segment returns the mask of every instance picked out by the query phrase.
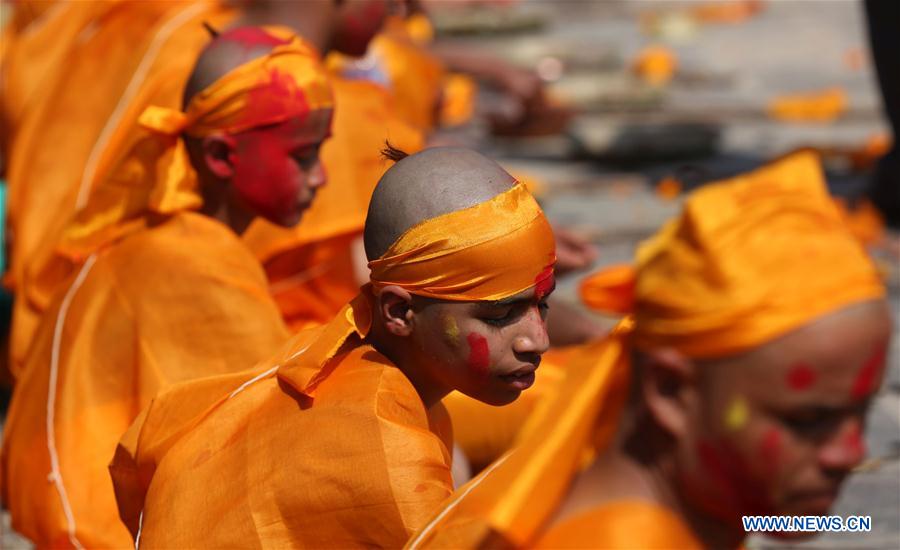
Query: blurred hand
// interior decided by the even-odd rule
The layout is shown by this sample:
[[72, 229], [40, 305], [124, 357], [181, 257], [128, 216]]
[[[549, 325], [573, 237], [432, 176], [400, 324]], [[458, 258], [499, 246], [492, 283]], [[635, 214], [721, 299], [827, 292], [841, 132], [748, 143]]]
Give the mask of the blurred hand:
[[586, 269], [592, 265], [599, 255], [599, 250], [587, 240], [573, 232], [563, 227], [553, 226], [556, 242], [557, 261], [555, 271], [557, 275], [564, 275], [572, 272]]

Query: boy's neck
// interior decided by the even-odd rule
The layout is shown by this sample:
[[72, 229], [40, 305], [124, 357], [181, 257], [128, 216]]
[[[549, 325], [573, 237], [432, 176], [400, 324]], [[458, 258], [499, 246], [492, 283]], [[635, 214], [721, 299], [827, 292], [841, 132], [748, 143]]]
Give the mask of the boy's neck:
[[366, 341], [398, 368], [402, 371], [415, 388], [426, 409], [430, 409], [442, 400], [449, 392], [438, 384], [427, 375], [427, 370], [422, 367], [420, 358], [410, 350], [408, 339], [401, 339], [389, 333], [378, 323], [373, 323], [372, 329]]

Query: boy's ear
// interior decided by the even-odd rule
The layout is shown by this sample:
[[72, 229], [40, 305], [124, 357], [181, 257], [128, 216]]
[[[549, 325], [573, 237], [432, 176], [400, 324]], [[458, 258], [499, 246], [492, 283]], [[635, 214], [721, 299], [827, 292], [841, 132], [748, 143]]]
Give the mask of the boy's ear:
[[412, 331], [413, 320], [412, 297], [410, 293], [399, 286], [390, 285], [381, 289], [377, 297], [378, 305], [386, 327], [389, 332], [398, 336], [409, 336]]
[[695, 397], [696, 365], [688, 358], [676, 350], [667, 348], [640, 352], [640, 376], [639, 380], [641, 396], [646, 408], [656, 424], [676, 439], [686, 432], [689, 421], [691, 403]]
[[236, 143], [233, 136], [225, 135], [213, 135], [202, 138], [202, 148], [203, 160], [208, 170], [215, 176], [221, 179], [228, 179], [234, 176], [234, 156], [236, 149]]

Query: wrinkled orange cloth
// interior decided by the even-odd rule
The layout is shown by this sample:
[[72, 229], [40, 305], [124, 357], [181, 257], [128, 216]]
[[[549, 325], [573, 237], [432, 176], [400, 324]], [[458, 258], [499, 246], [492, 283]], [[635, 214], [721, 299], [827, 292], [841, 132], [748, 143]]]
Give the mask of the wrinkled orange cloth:
[[427, 410], [408, 378], [387, 359], [360, 339], [367, 333], [371, 305], [361, 295], [327, 325], [299, 333], [280, 354], [246, 373], [187, 383], [159, 396], [123, 439], [110, 468], [123, 520], [135, 534], [140, 526], [142, 547], [399, 547], [452, 490], [450, 471], [452, 436], [443, 405]]
[[422, 222], [403, 233], [380, 258], [369, 262], [371, 282], [376, 291], [388, 285], [399, 286], [414, 294], [451, 301], [500, 300], [526, 290], [552, 277], [556, 258], [553, 231], [536, 201], [524, 185], [517, 183], [508, 190], [486, 201], [466, 209], [445, 214]]
[[409, 544], [408, 548], [476, 547], [498, 543], [525, 546], [552, 532], [555, 541], [592, 546], [601, 533], [582, 530], [577, 524], [552, 526], [552, 519], [565, 498], [571, 481], [591, 457], [605, 448], [614, 434], [628, 392], [631, 351], [637, 347], [669, 346], [691, 357], [714, 357], [739, 353], [767, 343], [818, 318], [853, 304], [883, 298], [885, 291], [872, 264], [841, 219], [826, 190], [816, 156], [800, 152], [754, 172], [702, 188], [688, 197], [682, 213], [638, 249], [636, 270], [617, 269], [594, 279], [583, 294], [591, 306], [628, 315], [609, 338], [586, 346], [567, 367], [565, 380], [516, 448], [454, 494]]
[[107, 2], [67, 2], [52, 0], [19, 0], [12, 5], [5, 3], [5, 9], [11, 10], [12, 14], [0, 33], [0, 115], [4, 134], [1, 139], [9, 144], [14, 138], [15, 131], [34, 105], [40, 105], [46, 94], [52, 90], [54, 81], [64, 72], [63, 64], [69, 59], [69, 53], [94, 21], [111, 11], [119, 9], [115, 0]]
[[584, 548], [587, 543], [591, 547], [612, 550], [629, 550], [637, 548], [651, 550], [701, 550], [703, 546], [690, 529], [680, 518], [667, 509], [650, 503], [637, 501], [621, 501], [601, 506], [584, 513], [564, 520], [544, 533], [534, 544], [534, 548]]
[[387, 91], [373, 83], [333, 77], [331, 81], [335, 105], [332, 126], [332, 137], [322, 146], [321, 159], [328, 176], [328, 182], [317, 194], [310, 208], [296, 227], [289, 229], [278, 227], [261, 219], [254, 220], [242, 238], [264, 265], [271, 283], [271, 291], [288, 324], [295, 329], [326, 323], [359, 291], [359, 282], [354, 272], [353, 243], [361, 238], [370, 196], [378, 180], [391, 164], [379, 154], [386, 141], [411, 154], [420, 150], [425, 142], [422, 133], [405, 122], [396, 113], [393, 100]]
[[159, 390], [173, 383], [198, 377], [237, 371], [275, 352], [289, 335], [267, 290], [265, 276], [256, 259], [227, 227], [196, 213], [177, 213], [161, 223], [136, 232], [89, 258], [65, 292], [57, 295], [40, 324], [30, 355], [19, 377], [4, 428], [2, 453], [3, 501], [10, 511], [13, 527], [41, 547], [69, 547], [77, 542], [86, 547], [128, 547], [132, 538], [120, 522], [107, 467], [121, 435]]
[[[60, 63], [57, 69], [42, 77], [40, 100], [29, 104], [28, 115], [21, 120], [8, 159], [8, 168], [11, 265], [4, 282], [16, 292], [10, 348], [12, 373], [20, 371], [39, 320], [59, 286], [71, 276], [74, 266], [60, 261], [56, 251], [63, 232], [73, 215], [86, 205], [93, 189], [123, 163], [123, 159], [147, 135], [137, 127], [138, 116], [148, 104], [179, 106], [184, 85], [201, 48], [210, 41], [204, 22], [221, 29], [236, 16], [234, 10], [226, 4], [212, 1], [124, 2], [60, 2], [68, 10], [86, 10], [91, 6], [103, 7], [102, 24], [93, 25], [90, 16], [84, 24], [90, 31], [81, 34], [66, 54], [78, 63]], [[64, 25], [83, 20], [65, 18]], [[35, 41], [35, 49], [47, 47]], [[65, 147], [50, 146], [64, 142]]]

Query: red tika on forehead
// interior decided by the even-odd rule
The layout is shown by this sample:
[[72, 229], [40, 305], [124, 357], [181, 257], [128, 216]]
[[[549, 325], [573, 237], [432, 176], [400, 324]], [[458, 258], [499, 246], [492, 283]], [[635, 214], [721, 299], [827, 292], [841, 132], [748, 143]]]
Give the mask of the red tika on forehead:
[[254, 125], [259, 121], [269, 121], [281, 114], [287, 112], [296, 113], [295, 117], [302, 117], [309, 113], [309, 105], [304, 92], [296, 83], [292, 76], [273, 68], [270, 72], [270, 79], [268, 83], [250, 91], [248, 100], [242, 118], [242, 124], [250, 126]]
[[859, 371], [853, 385], [851, 392], [851, 396], [855, 399], [861, 399], [873, 392], [876, 388], [877, 382], [880, 377], [881, 371], [885, 363], [887, 348], [886, 344], [880, 344], [876, 351], [864, 364]]
[[555, 282], [554, 269], [552, 265], [548, 266], [535, 277], [535, 298], [538, 300], [542, 300], [550, 291], [553, 287]]
[[808, 389], [813, 386], [817, 378], [817, 373], [811, 366], [805, 363], [800, 363], [791, 367], [787, 377], [787, 383], [790, 388], [795, 391], [802, 391]]

